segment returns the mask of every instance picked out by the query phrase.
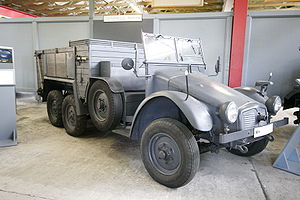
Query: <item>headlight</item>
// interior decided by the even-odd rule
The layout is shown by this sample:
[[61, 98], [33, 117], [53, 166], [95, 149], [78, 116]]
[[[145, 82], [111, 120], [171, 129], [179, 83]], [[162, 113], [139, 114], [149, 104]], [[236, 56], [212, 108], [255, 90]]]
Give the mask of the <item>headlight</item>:
[[270, 113], [270, 114], [275, 115], [276, 115], [276, 114], [280, 109], [282, 107], [282, 103], [280, 97], [278, 96], [273, 96], [269, 98], [266, 102], [266, 104], [265, 102], [267, 108]]
[[238, 110], [237, 105], [233, 102], [228, 102], [226, 103], [221, 106], [219, 111], [221, 119], [228, 123], [232, 124], [232, 123], [236, 122], [238, 115]]

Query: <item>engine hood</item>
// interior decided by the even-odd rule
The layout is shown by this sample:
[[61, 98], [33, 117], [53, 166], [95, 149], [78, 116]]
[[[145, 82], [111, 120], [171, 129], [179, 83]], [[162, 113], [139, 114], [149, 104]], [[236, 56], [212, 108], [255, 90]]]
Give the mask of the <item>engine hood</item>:
[[[255, 103], [260, 104], [260, 103], [237, 91], [225, 85], [212, 80], [208, 78], [208, 76], [202, 73], [198, 72], [193, 72], [188, 75], [189, 90], [189, 94], [197, 99], [210, 105], [214, 107], [218, 107], [224, 103], [231, 101], [235, 102], [239, 108], [244, 105], [250, 103]], [[166, 81], [168, 86], [168, 90], [175, 90], [183, 92], [186, 92], [186, 81], [184, 71], [180, 70], [157, 70], [154, 76], [164, 82]]]

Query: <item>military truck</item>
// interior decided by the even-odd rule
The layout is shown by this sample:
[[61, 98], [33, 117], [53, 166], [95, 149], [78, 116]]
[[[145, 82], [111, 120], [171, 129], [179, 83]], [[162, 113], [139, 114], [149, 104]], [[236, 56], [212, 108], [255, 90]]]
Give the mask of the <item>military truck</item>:
[[[47, 109], [50, 122], [55, 126], [64, 127], [69, 135], [77, 137], [85, 134], [87, 120], [91, 120], [100, 133], [111, 132], [123, 135], [131, 139], [140, 141], [140, 149], [143, 162], [151, 177], [158, 182], [168, 187], [175, 188], [180, 187], [191, 181], [198, 169], [200, 162], [200, 153], [209, 152], [217, 152], [221, 148], [227, 148], [229, 152], [241, 156], [252, 156], [264, 150], [269, 142], [275, 139], [270, 135], [274, 128], [287, 124], [287, 118], [270, 123], [271, 118], [281, 109], [281, 99], [277, 96], [268, 97], [264, 91], [272, 82], [260, 81], [256, 83], [262, 90], [247, 87], [233, 88], [212, 80], [205, 72], [207, 68], [200, 39], [181, 38], [147, 33], [142, 33], [143, 44], [104, 40], [89, 39], [69, 42], [69, 47], [35, 51], [38, 74], [38, 80], [39, 86], [38, 93], [47, 104]], [[220, 58], [215, 66], [216, 76], [220, 70]]]

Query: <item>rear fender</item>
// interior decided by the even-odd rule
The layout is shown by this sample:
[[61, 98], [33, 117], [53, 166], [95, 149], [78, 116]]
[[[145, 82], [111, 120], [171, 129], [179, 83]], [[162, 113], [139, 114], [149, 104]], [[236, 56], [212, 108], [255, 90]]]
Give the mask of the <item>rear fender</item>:
[[124, 89], [121, 83], [118, 81], [112, 78], [108, 77], [91, 77], [89, 82], [89, 86], [87, 87], [91, 88], [90, 87], [95, 81], [99, 80], [103, 81], [109, 86], [110, 90], [114, 93], [123, 93], [124, 91]]

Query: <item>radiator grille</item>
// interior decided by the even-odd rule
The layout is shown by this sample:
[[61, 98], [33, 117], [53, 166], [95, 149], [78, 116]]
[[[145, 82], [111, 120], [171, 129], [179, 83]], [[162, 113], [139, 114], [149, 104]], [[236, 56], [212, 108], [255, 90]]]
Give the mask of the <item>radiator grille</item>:
[[254, 127], [257, 124], [256, 119], [257, 113], [255, 109], [253, 109], [248, 111], [247, 111], [243, 113], [243, 125], [244, 129], [250, 129]]

